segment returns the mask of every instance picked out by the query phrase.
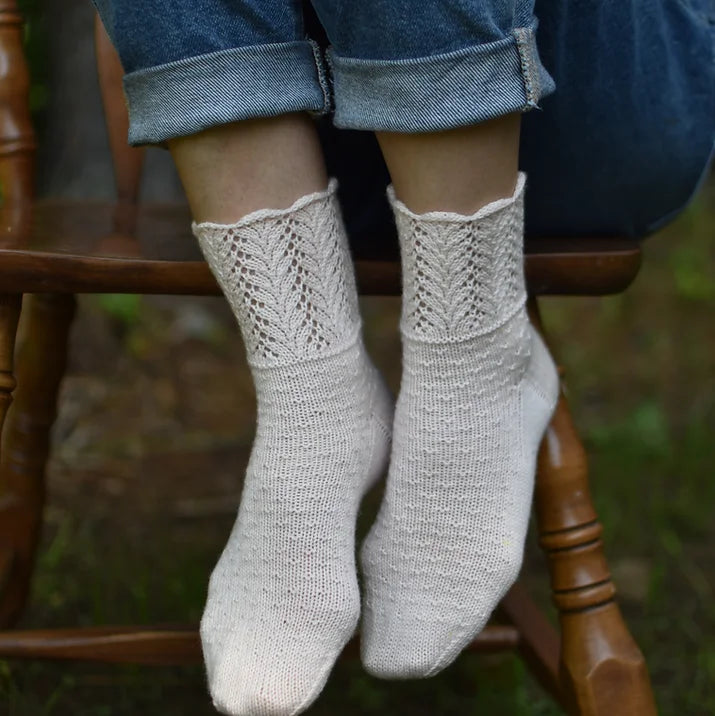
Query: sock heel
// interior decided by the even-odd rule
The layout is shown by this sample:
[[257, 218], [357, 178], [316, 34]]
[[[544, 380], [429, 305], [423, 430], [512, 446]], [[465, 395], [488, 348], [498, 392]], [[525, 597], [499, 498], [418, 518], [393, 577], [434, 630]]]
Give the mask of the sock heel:
[[531, 342], [531, 355], [525, 378], [535, 392], [542, 398], [549, 408], [551, 413], [555, 407], [558, 398], [560, 381], [557, 369], [548, 349], [540, 335], [533, 326], [530, 326]]
[[373, 378], [372, 382], [370, 406], [371, 432], [370, 436], [372, 448], [366, 491], [370, 489], [386, 472], [388, 465], [391, 446], [392, 423], [394, 412], [394, 399], [381, 374], [373, 365], [372, 368]]

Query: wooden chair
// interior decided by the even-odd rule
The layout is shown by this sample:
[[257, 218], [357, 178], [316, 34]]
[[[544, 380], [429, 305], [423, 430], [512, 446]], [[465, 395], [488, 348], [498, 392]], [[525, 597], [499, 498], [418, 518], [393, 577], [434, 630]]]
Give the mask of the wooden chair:
[[[68, 335], [77, 293], [218, 294], [218, 289], [189, 232], [187, 208], [137, 204], [143, 152], [126, 147], [126, 116], [120, 85], [121, 67], [101, 28], [97, 32], [98, 59], [119, 197], [114, 205], [33, 199], [33, 161], [35, 142], [28, 112], [28, 73], [22, 49], [22, 19], [13, 0], [0, 0], [0, 180], [3, 202], [0, 217], [0, 428], [4, 422], [0, 479], [0, 629], [0, 657], [70, 659], [147, 664], [180, 664], [201, 660], [196, 628], [174, 629], [149, 626], [29, 631], [8, 630], [20, 615], [28, 593], [42, 520], [45, 469], [58, 389], [64, 371]], [[602, 547], [601, 528], [590, 497], [585, 454], [562, 395], [540, 453], [535, 505], [540, 541], [548, 559], [553, 597], [560, 619], [558, 634], [518, 584], [500, 605], [508, 626], [489, 626], [471, 646], [484, 651], [516, 647], [541, 683], [569, 713], [593, 716], [644, 716], [656, 713], [644, 659], [622, 620]], [[527, 241], [526, 271], [532, 316], [538, 322], [536, 295], [603, 295], [623, 291], [638, 274], [641, 248], [627, 239], [576, 238]], [[393, 295], [399, 292], [399, 267], [395, 261], [365, 260], [356, 255], [359, 287], [364, 294]], [[27, 332], [15, 358], [15, 337], [22, 303], [27, 314]]]

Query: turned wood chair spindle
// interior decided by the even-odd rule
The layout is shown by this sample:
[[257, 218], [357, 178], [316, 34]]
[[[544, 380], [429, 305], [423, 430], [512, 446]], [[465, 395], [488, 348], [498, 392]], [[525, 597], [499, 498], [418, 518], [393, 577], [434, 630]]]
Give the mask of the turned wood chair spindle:
[[[104, 207], [84, 202], [61, 202], [33, 197], [34, 136], [29, 117], [29, 77], [22, 46], [22, 21], [15, 0], [0, 0], [0, 223], [0, 427], [2, 434], [0, 477], [0, 629], [0, 657], [69, 659], [148, 664], [196, 663], [201, 657], [196, 628], [129, 627], [12, 631], [26, 601], [42, 519], [45, 470], [58, 391], [65, 368], [68, 334], [74, 312], [74, 294], [111, 292], [218, 295], [218, 289], [190, 234], [187, 207], [155, 207], [138, 202], [145, 150], [128, 148], [126, 111], [121, 88], [122, 66], [98, 20], [95, 29], [98, 69], [116, 181], [117, 201]], [[517, 583], [499, 607], [509, 624], [489, 626], [470, 647], [482, 651], [517, 649], [538, 679], [568, 713], [589, 716], [649, 716], [656, 713], [645, 662], [621, 617], [601, 541], [602, 529], [590, 498], [585, 454], [563, 395], [540, 449], [535, 505], [540, 544], [546, 554], [560, 629], [556, 630]], [[526, 271], [532, 319], [542, 332], [536, 295], [600, 295], [621, 292], [635, 279], [640, 263], [640, 247], [629, 240], [576, 238], [527, 240]], [[363, 293], [379, 295], [400, 294], [398, 262], [363, 258], [355, 242], [358, 284]], [[24, 293], [24, 337], [16, 352], [15, 339]]]

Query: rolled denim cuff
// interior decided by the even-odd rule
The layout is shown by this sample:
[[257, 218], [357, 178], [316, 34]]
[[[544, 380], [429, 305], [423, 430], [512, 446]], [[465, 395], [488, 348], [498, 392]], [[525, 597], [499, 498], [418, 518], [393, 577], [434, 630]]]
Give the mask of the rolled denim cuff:
[[327, 56], [333, 73], [335, 107], [334, 124], [340, 128], [411, 133], [437, 131], [474, 124], [513, 112], [536, 108], [540, 99], [554, 91], [555, 83], [541, 63], [535, 41], [535, 27], [516, 28], [507, 38], [434, 56], [396, 60], [370, 60], [342, 57], [329, 48]]
[[235, 48], [189, 58], [133, 72], [124, 77], [124, 86], [129, 112], [129, 141], [130, 145], [158, 144], [172, 138], [193, 134], [212, 126], [253, 118], [274, 116], [297, 111], [308, 111], [318, 114], [328, 112], [330, 105], [330, 96], [319, 48], [312, 40], [289, 42]]

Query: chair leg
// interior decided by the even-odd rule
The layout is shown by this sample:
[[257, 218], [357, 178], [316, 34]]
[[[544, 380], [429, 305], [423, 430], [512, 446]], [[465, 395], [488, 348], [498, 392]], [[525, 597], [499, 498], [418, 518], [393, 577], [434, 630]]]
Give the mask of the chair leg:
[[[22, 296], [15, 294], [0, 294], [0, 433], [4, 425], [8, 409], [13, 399], [13, 391], [16, 386], [16, 381], [14, 375], [14, 353], [16, 336], [22, 301]], [[0, 479], [0, 539], [0, 596], [8, 589], [13, 571], [14, 553], [12, 541], [6, 537], [7, 527], [7, 519], [6, 514], [14, 501], [14, 497], [5, 487], [4, 483]]]
[[[23, 324], [23, 336], [17, 358], [18, 387], [13, 408], [8, 415], [7, 425], [3, 433], [0, 475], [0, 568], [6, 570], [0, 581], [0, 628], [12, 625], [19, 617], [27, 598], [41, 526], [44, 501], [44, 473], [50, 445], [50, 432], [55, 416], [58, 389], [66, 367], [67, 339], [75, 308], [75, 296], [60, 294], [41, 294], [26, 299], [27, 324]], [[10, 376], [0, 383], [0, 398], [7, 407], [14, 382], [12, 375], [12, 350], [19, 311], [19, 298], [13, 305], [14, 314], [8, 309], [0, 310], [0, 361], [0, 376]]]
[[[565, 699], [571, 713], [586, 716], [650, 716], [657, 713], [644, 658], [628, 630], [615, 599], [615, 591], [603, 550], [602, 531], [590, 495], [585, 451], [574, 426], [567, 402], [562, 395], [541, 446], [536, 485], [535, 502], [540, 541], [549, 562], [553, 598], [559, 613], [561, 628], [561, 652], [560, 677]], [[533, 323], [540, 326], [535, 302], [531, 305]]]

